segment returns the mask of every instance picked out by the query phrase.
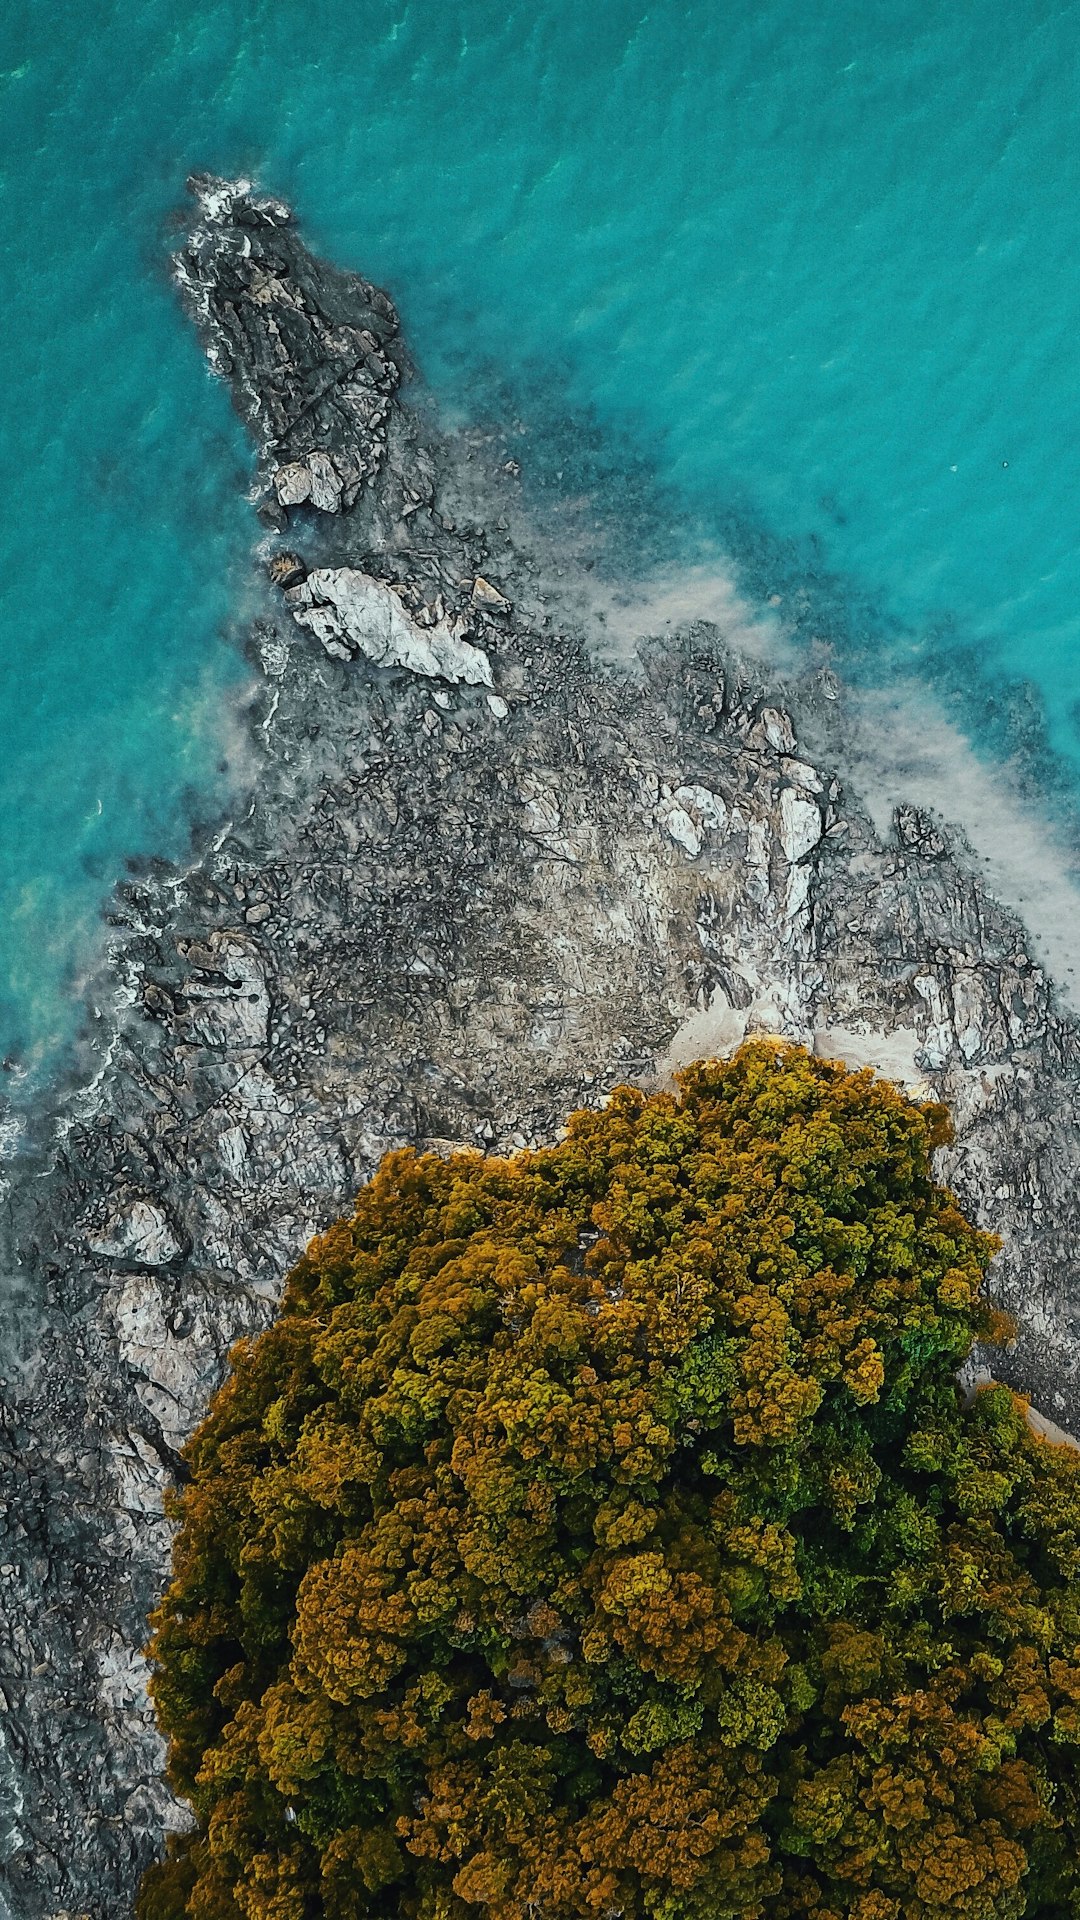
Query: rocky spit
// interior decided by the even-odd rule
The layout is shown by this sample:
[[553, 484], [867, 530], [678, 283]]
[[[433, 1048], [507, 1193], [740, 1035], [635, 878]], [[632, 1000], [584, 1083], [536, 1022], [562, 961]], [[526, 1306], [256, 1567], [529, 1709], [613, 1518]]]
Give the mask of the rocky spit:
[[186, 871], [159, 868], [115, 899], [109, 964], [90, 999], [97, 1071], [61, 1097], [14, 1171], [6, 1201], [7, 1267], [21, 1275], [34, 1336], [26, 1365], [12, 1365], [0, 1414], [0, 1881], [13, 1916], [128, 1915], [141, 1869], [189, 1817], [165, 1787], [141, 1650], [170, 1551], [161, 1498], [237, 1336], [267, 1324], [288, 1266], [393, 1145], [465, 1143], [501, 1153], [553, 1137], [566, 1111], [628, 1078], [661, 1081], [678, 1061], [728, 1049], [748, 1030], [777, 1031], [949, 1101], [958, 1133], [942, 1169], [972, 1215], [1004, 1236], [994, 1287], [1022, 1327], [1015, 1351], [994, 1364], [1058, 1425], [1080, 1432], [1079, 1038], [1011, 915], [985, 893], [964, 848], [939, 821], [903, 807], [883, 840], [852, 792], [800, 751], [798, 732], [832, 688], [819, 676], [770, 688], [711, 625], [640, 643], [633, 665], [606, 666], [590, 643], [590, 574], [559, 562], [523, 510], [516, 467], [490, 434], [444, 434], [408, 396], [411, 370], [387, 295], [311, 258], [286, 207], [237, 184], [196, 177], [194, 223], [174, 261], [179, 294], [253, 438], [270, 576], [250, 644], [260, 680], [252, 723], [259, 758], [253, 788]]

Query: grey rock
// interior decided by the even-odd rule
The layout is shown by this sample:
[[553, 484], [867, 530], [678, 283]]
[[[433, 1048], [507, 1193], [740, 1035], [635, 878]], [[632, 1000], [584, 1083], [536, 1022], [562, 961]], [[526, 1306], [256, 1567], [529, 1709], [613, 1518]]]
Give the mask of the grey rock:
[[903, 804], [894, 811], [894, 824], [898, 842], [902, 847], [927, 859], [940, 860], [950, 851], [950, 838], [940, 822], [935, 822], [923, 809]]
[[282, 507], [309, 503], [326, 514], [348, 507], [379, 470], [386, 454], [391, 399], [406, 363], [398, 342], [396, 315], [386, 295], [357, 278], [313, 262], [303, 247], [286, 208], [245, 191], [245, 184], [194, 175], [191, 183], [202, 215], [175, 261], [175, 276], [183, 298], [203, 338], [211, 366], [229, 381], [237, 407], [256, 439], [264, 481]]

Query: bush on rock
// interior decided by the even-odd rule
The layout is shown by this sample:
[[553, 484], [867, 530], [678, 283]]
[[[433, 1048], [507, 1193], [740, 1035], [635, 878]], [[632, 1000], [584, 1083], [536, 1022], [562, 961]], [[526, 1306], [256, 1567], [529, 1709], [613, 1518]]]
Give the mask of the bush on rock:
[[975, 1338], [995, 1335], [980, 1289], [994, 1247], [932, 1179], [929, 1154], [949, 1133], [945, 1111], [791, 1047], [759, 1042], [682, 1074], [679, 1098], [620, 1088], [604, 1111], [575, 1113], [562, 1144], [506, 1160], [391, 1153], [346, 1219], [315, 1240], [291, 1276], [277, 1323], [234, 1352], [231, 1375], [187, 1451], [192, 1479], [176, 1500], [175, 1576], [154, 1623], [155, 1697], [177, 1787], [194, 1805], [198, 1830], [143, 1882], [143, 1920], [397, 1920], [966, 1920], [1080, 1913], [1080, 1456], [1035, 1440], [1013, 1395], [995, 1387], [963, 1409], [954, 1376]]

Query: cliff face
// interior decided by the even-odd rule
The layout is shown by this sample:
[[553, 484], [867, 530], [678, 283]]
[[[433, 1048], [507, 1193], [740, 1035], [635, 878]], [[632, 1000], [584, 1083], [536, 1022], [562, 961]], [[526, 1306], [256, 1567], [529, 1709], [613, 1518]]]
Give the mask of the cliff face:
[[993, 902], [939, 824], [902, 809], [887, 845], [829, 771], [800, 757], [796, 716], [824, 694], [819, 681], [770, 692], [707, 626], [643, 647], [632, 674], [597, 664], [574, 612], [574, 580], [524, 528], [512, 469], [481, 435], [440, 439], [402, 397], [408, 366], [392, 305], [380, 292], [311, 259], [284, 208], [236, 185], [199, 179], [195, 225], [175, 265], [181, 295], [257, 444], [263, 516], [289, 554], [251, 639], [263, 686], [254, 729], [261, 758], [250, 802], [186, 873], [163, 870], [116, 901], [111, 980], [99, 990], [100, 1071], [52, 1116], [47, 1151], [7, 1199], [11, 1251], [35, 1302], [37, 1350], [30, 1368], [11, 1370], [0, 1433], [0, 1859], [15, 1914], [127, 1913], [140, 1870], [184, 1813], [164, 1787], [139, 1650], [169, 1554], [160, 1496], [238, 1334], [266, 1324], [288, 1265], [393, 1144], [450, 1140], [506, 1149], [551, 1136], [568, 1108], [766, 1027], [925, 1086], [953, 1106], [959, 1138], [944, 1170], [972, 1217], [1005, 1236], [995, 1287], [1024, 1330], [1005, 1372], [1066, 1429], [1080, 1424], [1077, 1279], [1080, 1046], [1012, 917]]

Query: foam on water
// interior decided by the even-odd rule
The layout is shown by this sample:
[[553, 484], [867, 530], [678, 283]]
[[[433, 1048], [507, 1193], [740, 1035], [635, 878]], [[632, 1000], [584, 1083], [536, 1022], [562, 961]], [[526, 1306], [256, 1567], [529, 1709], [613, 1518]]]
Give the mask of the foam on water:
[[775, 597], [792, 644], [828, 642], [841, 670], [867, 687], [932, 688], [945, 716], [992, 763], [1024, 748], [1029, 798], [1080, 777], [1080, 442], [1071, 421], [1080, 372], [1080, 152], [1073, 134], [1079, 7], [1026, 0], [959, 9], [948, 0], [762, 4], [467, 0], [314, 0], [300, 12], [265, 0], [16, 0], [0, 25], [0, 218], [7, 271], [1, 354], [5, 512], [0, 523], [0, 1049], [48, 1061], [69, 1029], [101, 899], [131, 853], [182, 850], [189, 815], [218, 805], [237, 776], [219, 720], [245, 673], [228, 636], [253, 538], [244, 440], [175, 306], [163, 269], [165, 226], [189, 167], [250, 172], [295, 203], [315, 244], [392, 287], [418, 358], [445, 402], [470, 407], [484, 388], [523, 416], [522, 464], [572, 484], [555, 418], [587, 415], [657, 491], [672, 581], [684, 562], [715, 603], [717, 545], [737, 563], [725, 617], [763, 632], [753, 604]]
[[912, 684], [888, 691], [864, 691], [850, 709], [839, 762], [883, 835], [889, 830], [893, 808], [903, 801], [936, 811], [963, 828], [981, 878], [995, 897], [1013, 908], [1029, 932], [1033, 953], [1056, 982], [1064, 1002], [1080, 1012], [1080, 866], [1074, 844], [1059, 825], [1024, 799], [1011, 765], [989, 765], [924, 690]]

